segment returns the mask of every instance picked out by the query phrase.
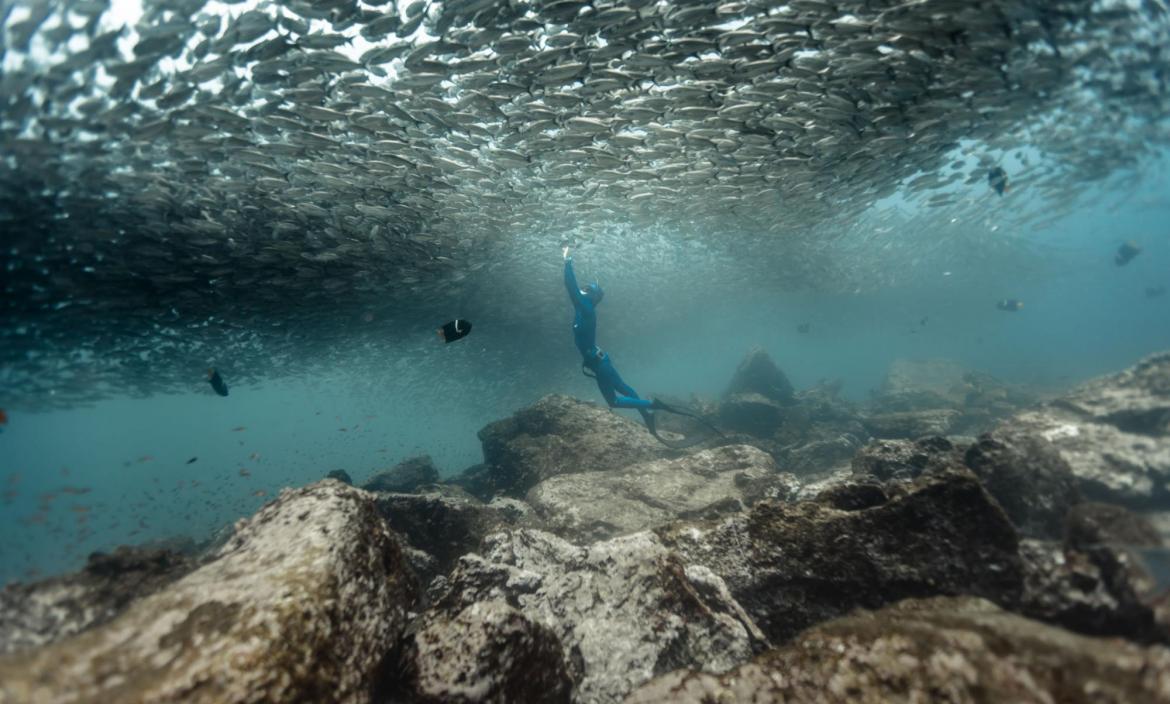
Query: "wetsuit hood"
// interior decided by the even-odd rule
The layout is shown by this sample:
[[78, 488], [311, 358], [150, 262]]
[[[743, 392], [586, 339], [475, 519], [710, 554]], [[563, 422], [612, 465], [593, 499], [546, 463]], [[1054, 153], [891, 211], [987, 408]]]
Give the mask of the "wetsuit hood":
[[602, 301], [604, 294], [603, 290], [596, 281], [589, 283], [586, 287], [581, 290], [582, 294], [588, 298], [595, 307], [598, 304]]

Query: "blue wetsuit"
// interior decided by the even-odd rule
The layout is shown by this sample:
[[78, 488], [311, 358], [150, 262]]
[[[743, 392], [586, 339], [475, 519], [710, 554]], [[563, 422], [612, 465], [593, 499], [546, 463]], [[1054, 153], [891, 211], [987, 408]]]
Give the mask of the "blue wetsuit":
[[640, 398], [635, 390], [623, 381], [610, 360], [609, 355], [596, 346], [596, 306], [600, 297], [600, 288], [593, 284], [590, 291], [593, 295], [584, 294], [578, 285], [573, 269], [571, 257], [565, 260], [564, 279], [566, 288], [575, 310], [573, 329], [575, 342], [583, 358], [583, 364], [594, 373], [600, 391], [610, 407], [637, 409], [641, 413], [648, 426], [653, 427], [652, 400]]

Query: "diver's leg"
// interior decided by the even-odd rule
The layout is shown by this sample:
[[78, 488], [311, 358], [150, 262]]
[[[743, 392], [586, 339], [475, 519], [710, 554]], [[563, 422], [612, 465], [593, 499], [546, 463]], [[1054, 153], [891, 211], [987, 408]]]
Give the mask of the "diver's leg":
[[601, 368], [594, 369], [596, 382], [600, 391], [608, 406], [612, 408], [616, 406], [616, 393], [611, 380], [599, 370]]
[[635, 390], [623, 381], [606, 354], [599, 362], [597, 374], [599, 387], [604, 379], [615, 399], [609, 403], [612, 407], [635, 409], [649, 409], [653, 402], [649, 399], [643, 399], [638, 396]]
[[[651, 433], [656, 433], [656, 419], [651, 409], [653, 405], [653, 400], [639, 398], [635, 390], [623, 381], [609, 359], [608, 355], [604, 355], [600, 361], [597, 372], [599, 387], [604, 379], [610, 395], [606, 397], [611, 407], [634, 409], [638, 411], [643, 419], [645, 424]], [[615, 389], [620, 390], [621, 394], [615, 393]]]

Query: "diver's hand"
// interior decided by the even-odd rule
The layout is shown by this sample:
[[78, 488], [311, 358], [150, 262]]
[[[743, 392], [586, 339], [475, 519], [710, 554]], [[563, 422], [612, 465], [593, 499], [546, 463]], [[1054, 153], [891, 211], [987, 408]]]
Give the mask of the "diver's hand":
[[569, 258], [569, 254], [570, 248], [567, 246], [563, 246], [562, 251], [563, 259], [568, 260]]

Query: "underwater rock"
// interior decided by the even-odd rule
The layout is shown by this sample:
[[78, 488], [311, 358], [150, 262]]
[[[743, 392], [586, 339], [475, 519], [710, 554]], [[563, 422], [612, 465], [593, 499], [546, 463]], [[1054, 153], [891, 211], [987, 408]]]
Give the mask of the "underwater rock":
[[979, 439], [966, 453], [964, 459], [967, 466], [979, 476], [985, 487], [999, 502], [1022, 534], [1032, 537], [1059, 538], [1063, 533], [1065, 517], [1072, 506], [1081, 501], [1076, 481], [1067, 464], [1043, 439], [1009, 430], [1000, 429]]
[[531, 509], [524, 513], [512, 506], [496, 503], [486, 505], [475, 497], [454, 487], [438, 485], [420, 493], [378, 493], [376, 501], [377, 509], [391, 528], [400, 535], [413, 547], [432, 555], [436, 561], [436, 568], [441, 575], [447, 573], [462, 555], [477, 550], [483, 538], [490, 533], [512, 527], [535, 527], [539, 522], [531, 514]]
[[[653, 677], [683, 667], [718, 672], [738, 665], [767, 644], [718, 577], [705, 567], [689, 564], [667, 549], [651, 532], [640, 532], [580, 548], [550, 534], [526, 529], [490, 535], [485, 541], [482, 555], [466, 555], [449, 577], [447, 589], [423, 618], [429, 624], [445, 618], [453, 620], [474, 604], [502, 600], [532, 622], [549, 630], [560, 643], [562, 658], [575, 684], [574, 702], [614, 702]], [[482, 670], [478, 660], [468, 659], [465, 672], [446, 671], [449, 681], [466, 683]]]
[[961, 466], [962, 458], [954, 444], [948, 439], [935, 436], [914, 441], [904, 440], [877, 440], [863, 447], [852, 459], [852, 474], [857, 477], [874, 477], [880, 480], [912, 480], [925, 472], [938, 471]]
[[773, 435], [784, 420], [784, 408], [778, 403], [758, 393], [745, 392], [730, 395], [719, 404], [718, 418], [720, 427], [731, 432], [742, 432], [756, 437], [767, 438]]
[[1130, 369], [1086, 383], [1068, 395], [1047, 404], [1039, 410], [1020, 414], [1005, 422], [996, 432], [997, 437], [1004, 433], [1036, 437], [1068, 466], [1086, 497], [1139, 509], [1163, 507], [1170, 503], [1170, 353], [1161, 353], [1146, 358]]
[[492, 488], [493, 484], [492, 468], [488, 465], [483, 463], [477, 463], [465, 469], [453, 477], [446, 480], [445, 484], [449, 486], [457, 486], [462, 488], [470, 494], [488, 501], [493, 494]]
[[432, 459], [428, 454], [404, 460], [389, 470], [375, 474], [360, 487], [368, 491], [404, 493], [415, 491], [418, 487], [438, 482], [440, 477], [439, 472]]
[[501, 600], [489, 600], [470, 604], [452, 618], [438, 612], [430, 613], [427, 621], [408, 638], [403, 659], [403, 669], [390, 687], [393, 691], [392, 701], [414, 704], [432, 703], [437, 704], [532, 702], [567, 703], [571, 701], [572, 683], [559, 641], [551, 630], [533, 621]]
[[505, 496], [497, 496], [487, 503], [487, 507], [501, 512], [510, 521], [518, 527], [543, 528], [532, 506], [525, 501]]
[[914, 484], [886, 486], [893, 495], [884, 503], [849, 512], [811, 501], [788, 504], [762, 501], [746, 513], [709, 523], [681, 523], [657, 530], [666, 545], [678, 551], [688, 563], [704, 564], [725, 580], [732, 594], [773, 642], [783, 642], [808, 626], [841, 615], [857, 607], [874, 608], [908, 597], [971, 594], [1011, 603], [1022, 589], [1022, 567], [1017, 552], [1017, 534], [1004, 512], [966, 469], [922, 476]]
[[714, 702], [865, 704], [891, 702], [1013, 702], [1021, 704], [1123, 704], [1170, 700], [1170, 650], [1080, 636], [1006, 612], [982, 598], [942, 598], [908, 600], [875, 612], [860, 612], [805, 631], [792, 644], [766, 653], [722, 676], [681, 670], [647, 684], [626, 699], [626, 704], [647, 704], [667, 701], [683, 704]]
[[181, 577], [196, 566], [191, 557], [169, 550], [122, 546], [111, 553], [93, 553], [81, 571], [27, 584], [10, 584], [0, 591], [0, 656], [48, 644], [111, 620], [134, 601], [158, 590]]
[[839, 485], [853, 483], [856, 479], [848, 466], [839, 466], [827, 471], [818, 473], [812, 476], [801, 478], [802, 484], [793, 500], [798, 501], [805, 501], [814, 500], [819, 496]]
[[808, 408], [817, 409], [816, 414], [819, 418], [828, 415], [834, 415], [843, 411], [848, 415], [853, 415], [854, 404], [840, 397], [844, 383], [839, 379], [829, 380], [821, 379], [813, 386], [794, 393], [794, 397], [797, 403]]
[[930, 436], [948, 435], [955, 422], [961, 415], [957, 410], [943, 408], [915, 411], [880, 413], [873, 413], [864, 417], [863, 421], [868, 431], [878, 438], [889, 439], [914, 439]]
[[818, 472], [834, 467], [848, 464], [863, 443], [855, 436], [850, 434], [843, 434], [812, 441], [795, 447], [786, 447], [778, 452], [778, 464], [787, 471], [800, 475]]
[[1019, 603], [1011, 609], [1033, 618], [1059, 625], [1072, 631], [1088, 635], [1121, 637], [1141, 643], [1170, 643], [1170, 629], [1160, 623], [1154, 609], [1144, 601], [1139, 591], [1145, 586], [1144, 576], [1128, 556], [1105, 546], [1098, 546], [1086, 551], [1069, 550], [1057, 542], [1026, 539], [1021, 541], [1020, 554], [1025, 566], [1024, 590]]
[[804, 476], [826, 471], [847, 462], [869, 434], [861, 422], [854, 406], [838, 397], [839, 384], [820, 383], [812, 388], [796, 393], [784, 405], [753, 391], [727, 395], [715, 410], [718, 424], [725, 433], [719, 444], [749, 444], [768, 452], [782, 469]]
[[138, 601], [109, 623], [41, 649], [0, 658], [0, 700], [22, 702], [124, 701], [213, 703], [271, 701], [367, 702], [382, 665], [402, 635], [417, 588], [395, 538], [376, 511], [372, 496], [331, 479], [305, 487], [286, 490], [252, 517], [238, 522], [234, 537], [208, 563], [161, 590]]
[[786, 376], [776, 365], [768, 353], [761, 348], [755, 347], [748, 352], [738, 366], [725, 393], [726, 397], [747, 393], [760, 395], [772, 401], [782, 404], [787, 404], [793, 401], [794, 388]]
[[743, 445], [732, 445], [701, 451], [693, 455], [671, 460], [654, 460], [607, 472], [591, 472], [551, 477], [529, 490], [527, 500], [548, 523], [548, 530], [577, 543], [586, 543], [663, 525], [681, 517], [708, 518], [743, 510], [744, 506], [766, 498], [788, 499], [800, 485], [792, 474], [779, 474], [770, 456], [757, 448]]
[[337, 469], [329, 472], [326, 476], [327, 479], [334, 479], [348, 485], [353, 485], [352, 477], [343, 469]]
[[539, 482], [554, 476], [581, 472], [614, 470], [639, 462], [678, 454], [662, 446], [641, 424], [593, 404], [580, 401], [565, 395], [552, 394], [517, 412], [509, 418], [488, 424], [478, 433], [487, 467], [479, 470], [470, 481], [458, 481], [472, 493], [486, 501], [498, 493], [520, 498]]
[[1148, 356], [1129, 368], [1121, 372], [1096, 378], [1082, 384], [1050, 405], [1070, 410], [1099, 422], [1105, 422], [1127, 433], [1163, 437], [1170, 432], [1170, 352], [1161, 352]]
[[[991, 430], [997, 421], [1003, 419], [1036, 402], [1036, 396], [1018, 387], [1005, 384], [985, 373], [968, 371], [956, 362], [941, 359], [913, 360], [900, 359], [893, 362], [880, 389], [873, 393], [869, 403], [872, 414], [881, 414], [951, 409], [960, 412], [950, 420], [948, 432], [976, 435]], [[913, 433], [903, 437], [916, 437]]]
[[1064, 546], [1072, 550], [1086, 550], [1103, 544], [1155, 548], [1163, 546], [1162, 538], [1154, 525], [1144, 517], [1121, 506], [1097, 502], [1083, 502], [1072, 507], [1066, 517], [1064, 531]]
[[871, 478], [867, 480], [849, 480], [833, 484], [827, 487], [813, 498], [814, 501], [842, 511], [857, 511], [881, 505], [885, 503], [890, 499], [890, 495], [882, 484]]

